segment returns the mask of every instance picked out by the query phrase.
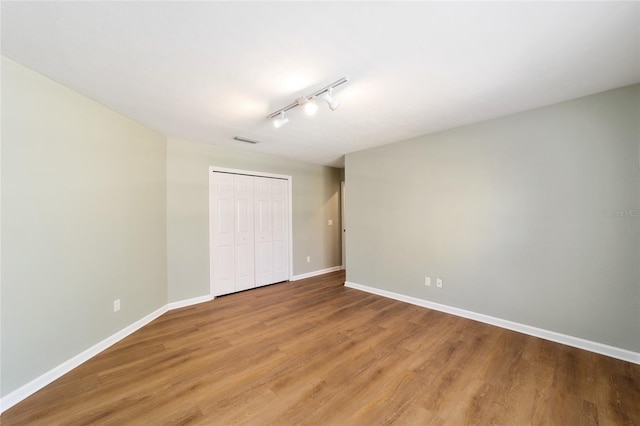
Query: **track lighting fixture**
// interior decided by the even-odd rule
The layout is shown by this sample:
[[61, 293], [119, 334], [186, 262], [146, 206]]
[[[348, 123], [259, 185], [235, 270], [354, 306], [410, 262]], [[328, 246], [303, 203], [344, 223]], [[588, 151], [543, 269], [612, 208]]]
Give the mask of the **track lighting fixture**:
[[329, 88], [328, 90], [323, 97], [326, 102], [331, 110], [334, 111], [337, 109], [340, 104], [340, 101], [332, 96], [332, 89], [334, 88]]
[[347, 77], [343, 77], [327, 86], [307, 96], [300, 97], [290, 104], [272, 113], [267, 116], [268, 119], [273, 119], [273, 123], [274, 127], [279, 128], [290, 121], [284, 116], [285, 112], [302, 105], [305, 111], [309, 115], [313, 115], [317, 112], [318, 108], [316, 101], [316, 97], [323, 95], [323, 98], [326, 102], [331, 110], [335, 111], [340, 104], [339, 100], [333, 97], [333, 89], [349, 81]]
[[273, 124], [275, 128], [279, 128], [288, 123], [289, 121], [289, 119], [284, 116], [284, 110], [281, 110], [279, 115], [281, 117], [273, 120]]
[[318, 107], [315, 101], [315, 97], [312, 98], [307, 100], [304, 107], [306, 115], [315, 115], [318, 109]]

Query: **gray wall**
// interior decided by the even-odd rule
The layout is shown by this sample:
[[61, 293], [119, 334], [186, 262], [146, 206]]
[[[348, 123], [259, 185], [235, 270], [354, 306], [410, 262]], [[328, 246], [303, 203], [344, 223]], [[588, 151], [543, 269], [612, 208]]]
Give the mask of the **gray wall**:
[[[293, 274], [297, 275], [341, 265], [340, 218], [340, 169], [308, 164], [276, 157], [170, 138], [167, 142], [167, 207], [168, 279], [169, 301], [178, 301], [209, 294], [209, 242], [208, 219], [208, 167], [213, 166], [286, 175], [292, 175], [293, 243]], [[328, 219], [333, 219], [333, 226], [328, 226]], [[311, 263], [306, 262], [306, 256], [311, 256]]]
[[[633, 86], [347, 155], [346, 162], [347, 208], [347, 281], [354, 282], [635, 351], [640, 351], [640, 219], [638, 215], [640, 191], [639, 134], [640, 86]], [[424, 276], [444, 278], [444, 288], [424, 287]]]
[[[208, 169], [209, 165], [289, 175], [293, 176], [293, 231], [294, 275], [340, 265], [340, 170], [242, 151], [170, 139], [20, 65], [2, 57], [2, 130], [1, 187], [2, 195], [1, 238], [1, 300], [0, 393], [2, 397], [168, 303], [209, 294], [208, 219]], [[120, 298], [122, 311], [113, 313], [113, 300]]]
[[[165, 137], [22, 66], [2, 58], [2, 216], [1, 395], [5, 395], [167, 303], [166, 270], [166, 232]], [[113, 312], [113, 301], [121, 298], [122, 308], [117, 314]]]

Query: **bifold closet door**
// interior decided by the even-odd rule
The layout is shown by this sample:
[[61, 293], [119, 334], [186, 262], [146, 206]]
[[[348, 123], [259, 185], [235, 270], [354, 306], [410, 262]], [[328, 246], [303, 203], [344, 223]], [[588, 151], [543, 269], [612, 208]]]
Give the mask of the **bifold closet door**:
[[214, 295], [221, 295], [244, 290], [255, 287], [254, 240], [254, 207], [253, 178], [249, 176], [220, 173], [214, 173], [213, 181], [212, 228], [213, 240], [212, 251]]
[[235, 257], [235, 291], [241, 291], [255, 287], [255, 261], [254, 250], [255, 246], [254, 231], [254, 193], [253, 178], [250, 176], [234, 175], [235, 197], [235, 246], [236, 250]]
[[260, 286], [288, 280], [288, 181], [281, 179], [255, 177], [254, 183], [255, 207], [255, 226], [256, 286]]

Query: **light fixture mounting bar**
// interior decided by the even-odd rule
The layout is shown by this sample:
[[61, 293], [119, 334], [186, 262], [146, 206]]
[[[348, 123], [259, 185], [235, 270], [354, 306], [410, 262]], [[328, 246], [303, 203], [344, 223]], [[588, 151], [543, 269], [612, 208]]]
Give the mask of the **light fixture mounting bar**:
[[[309, 100], [315, 97], [325, 93], [332, 89], [333, 89], [349, 81], [347, 77], [344, 77], [340, 79], [311, 94], [298, 99], [304, 99]], [[276, 117], [282, 113], [282, 112], [286, 112], [302, 104], [300, 102], [297, 98], [297, 100], [290, 104], [272, 113], [267, 116], [268, 119], [272, 119]]]

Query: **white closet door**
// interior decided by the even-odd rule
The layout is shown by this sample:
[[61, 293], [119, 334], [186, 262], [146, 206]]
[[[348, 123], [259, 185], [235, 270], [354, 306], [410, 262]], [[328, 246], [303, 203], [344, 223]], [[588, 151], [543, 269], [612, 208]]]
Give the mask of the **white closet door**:
[[256, 287], [288, 280], [288, 191], [287, 180], [256, 177], [254, 186], [255, 194], [255, 221], [256, 248], [255, 252], [256, 258]]
[[253, 178], [250, 176], [238, 175], [234, 175], [234, 183], [235, 189], [234, 193], [235, 215], [235, 291], [240, 291], [249, 289], [255, 287], [254, 261], [254, 203]]
[[288, 180], [222, 172], [212, 172], [210, 201], [211, 259], [211, 279], [212, 293], [216, 296], [235, 292], [283, 281], [289, 280], [289, 261], [290, 257], [289, 236], [290, 229], [289, 206], [289, 184]]
[[255, 282], [256, 286], [266, 285], [273, 283], [273, 256], [272, 241], [273, 237], [272, 226], [271, 183], [272, 179], [259, 177], [254, 177], [255, 211]]
[[287, 201], [288, 197], [288, 192], [287, 181], [279, 179], [271, 179], [271, 203], [272, 225], [272, 258], [273, 264], [272, 282], [278, 282], [287, 280], [289, 278], [288, 273], [288, 207]]
[[212, 252], [213, 269], [212, 267], [214, 295], [228, 294], [235, 291], [235, 268], [234, 207], [234, 176], [229, 174], [216, 173], [213, 180], [212, 217], [211, 224], [213, 237]]

